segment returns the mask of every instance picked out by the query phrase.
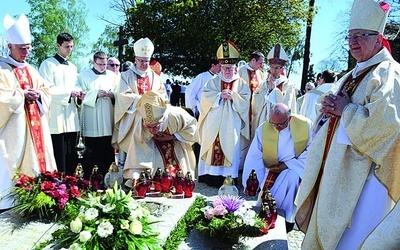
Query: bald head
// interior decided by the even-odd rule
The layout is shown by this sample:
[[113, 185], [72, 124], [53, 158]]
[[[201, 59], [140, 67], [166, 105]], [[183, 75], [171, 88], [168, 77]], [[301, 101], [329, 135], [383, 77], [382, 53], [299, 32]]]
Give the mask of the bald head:
[[286, 115], [286, 117], [290, 116], [291, 112], [291, 111], [286, 104], [282, 103], [277, 103], [273, 105], [272, 104], [271, 111], [271, 115], [279, 116]]
[[288, 127], [291, 117], [291, 111], [288, 107], [288, 106], [282, 103], [278, 103], [273, 105], [272, 104], [269, 122], [272, 125], [279, 131], [280, 131]]

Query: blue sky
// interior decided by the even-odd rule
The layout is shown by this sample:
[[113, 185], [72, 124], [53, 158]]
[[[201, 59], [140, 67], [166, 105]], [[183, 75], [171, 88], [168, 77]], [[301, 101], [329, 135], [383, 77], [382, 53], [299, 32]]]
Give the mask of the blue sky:
[[[340, 14], [350, 9], [352, 1], [350, 0], [316, 0], [315, 4], [318, 9], [318, 12], [314, 21], [313, 25], [311, 41], [311, 64], [317, 65], [319, 61], [328, 58], [333, 49], [332, 46], [336, 41], [335, 34], [341, 31], [341, 29], [345, 30], [348, 28], [343, 26], [339, 19]], [[104, 15], [109, 19], [117, 23], [123, 23], [118, 13], [110, 9], [109, 7], [111, 0], [84, 0], [87, 7], [91, 7], [88, 12], [86, 21], [90, 29], [90, 34], [91, 42], [95, 42], [102, 32], [107, 23], [99, 19], [99, 16]], [[0, 29], [0, 35], [4, 35], [4, 29], [2, 23], [3, 17], [8, 13], [13, 16], [29, 12], [29, 5], [23, 0], [15, 0], [11, 1], [2, 1], [0, 9], [0, 18], [1, 22]], [[290, 79], [296, 83], [300, 82], [301, 67], [297, 70], [300, 74], [291, 74]]]

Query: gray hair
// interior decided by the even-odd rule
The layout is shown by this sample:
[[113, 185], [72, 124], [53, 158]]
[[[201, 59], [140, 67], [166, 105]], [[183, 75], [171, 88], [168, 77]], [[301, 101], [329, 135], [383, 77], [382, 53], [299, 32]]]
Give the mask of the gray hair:
[[283, 103], [275, 103], [277, 104], [272, 104], [270, 111], [271, 111], [271, 115], [274, 114], [272, 115], [280, 116], [286, 114], [286, 115], [288, 118], [291, 114], [291, 109], [289, 109], [287, 105]]

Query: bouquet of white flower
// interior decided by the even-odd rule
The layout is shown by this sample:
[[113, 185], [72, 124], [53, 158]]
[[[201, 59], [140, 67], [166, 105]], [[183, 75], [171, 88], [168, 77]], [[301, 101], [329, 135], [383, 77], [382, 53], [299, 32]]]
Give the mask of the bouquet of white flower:
[[[76, 206], [77, 211], [70, 210], [72, 214], [78, 215], [69, 222], [66, 222], [65, 226], [53, 233], [53, 244], [59, 248], [91, 250], [94, 249], [146, 249], [155, 250], [162, 249], [162, 241], [157, 238], [158, 233], [151, 226], [159, 221], [155, 217], [151, 215], [144, 202], [140, 203], [133, 199], [130, 192], [127, 194], [115, 184], [114, 189], [109, 189], [102, 193], [91, 193], [87, 199], [80, 199]], [[147, 249], [142, 247], [147, 245]]]

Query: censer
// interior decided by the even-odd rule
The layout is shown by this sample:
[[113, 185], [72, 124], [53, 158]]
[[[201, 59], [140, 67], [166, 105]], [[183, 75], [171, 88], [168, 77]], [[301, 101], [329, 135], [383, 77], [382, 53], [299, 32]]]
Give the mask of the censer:
[[82, 159], [83, 157], [86, 146], [85, 147], [83, 136], [82, 137], [83, 129], [83, 103], [80, 109], [79, 115], [80, 131], [77, 132], [77, 143], [75, 147], [79, 159]]

